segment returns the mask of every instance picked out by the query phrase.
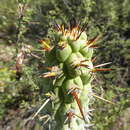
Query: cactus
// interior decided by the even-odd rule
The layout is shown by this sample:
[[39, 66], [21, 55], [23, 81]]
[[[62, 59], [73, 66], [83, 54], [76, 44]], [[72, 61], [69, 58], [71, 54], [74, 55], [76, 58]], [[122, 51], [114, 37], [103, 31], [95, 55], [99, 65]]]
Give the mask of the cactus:
[[[44, 112], [49, 114], [51, 118], [48, 124], [46, 122], [47, 128], [51, 127], [51, 130], [83, 130], [87, 127], [91, 125], [90, 122], [90, 112], [92, 111], [90, 108], [91, 103], [93, 96], [92, 87], [91, 83], [93, 79], [93, 73], [97, 72], [98, 71], [102, 71], [111, 70], [109, 69], [100, 69], [102, 68], [97, 69], [97, 67], [101, 67], [110, 63], [101, 64], [101, 65], [94, 66], [93, 63], [95, 59], [96, 58], [92, 59], [93, 54], [93, 50], [96, 46], [93, 44], [101, 37], [99, 36], [89, 40], [88, 39], [83, 27], [81, 28], [77, 23], [75, 26], [71, 25], [67, 28], [66, 29], [64, 25], [60, 25], [56, 24], [56, 31], [54, 44], [51, 43], [51, 40], [39, 40], [42, 45], [43, 49], [45, 52], [45, 56], [46, 60], [47, 70], [42, 76], [46, 81], [49, 85], [47, 86], [48, 88], [46, 93], [45, 96], [50, 99], [48, 102], [50, 101], [46, 107], [46, 112]], [[45, 79], [48, 78], [49, 80]]]

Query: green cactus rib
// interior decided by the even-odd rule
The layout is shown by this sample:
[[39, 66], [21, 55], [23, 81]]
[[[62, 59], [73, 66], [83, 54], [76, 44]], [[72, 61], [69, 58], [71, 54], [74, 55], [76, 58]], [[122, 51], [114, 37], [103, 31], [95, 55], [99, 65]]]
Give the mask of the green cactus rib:
[[[92, 89], [91, 82], [93, 78], [92, 74], [97, 71], [94, 67], [92, 62], [93, 62], [92, 58], [93, 54], [93, 43], [100, 38], [98, 37], [88, 41], [87, 37], [86, 32], [81, 28], [77, 25], [71, 29], [69, 26], [67, 30], [64, 26], [65, 25], [57, 25], [57, 35], [55, 35], [60, 37], [58, 42], [57, 43], [57, 44], [52, 47], [48, 44], [48, 41], [42, 41], [43, 49], [45, 50], [46, 54], [46, 58], [48, 58], [46, 61], [48, 65], [54, 65], [48, 69], [51, 71], [44, 73], [43, 77], [46, 78], [50, 77], [52, 83], [50, 87], [50, 91], [52, 91], [55, 96], [56, 97], [52, 100], [53, 104], [53, 108], [47, 110], [51, 110], [47, 112], [52, 116], [51, 122], [50, 120], [51, 126], [51, 130], [85, 130], [87, 123], [89, 123], [90, 116], [89, 115], [89, 111], [91, 111], [89, 107], [91, 103], [92, 95]], [[51, 77], [55, 77], [56, 78], [51, 78]]]

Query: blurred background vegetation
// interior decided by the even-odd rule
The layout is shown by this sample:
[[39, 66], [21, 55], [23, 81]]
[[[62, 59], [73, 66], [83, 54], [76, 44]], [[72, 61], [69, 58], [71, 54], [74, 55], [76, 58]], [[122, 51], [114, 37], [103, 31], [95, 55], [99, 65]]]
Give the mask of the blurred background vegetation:
[[[41, 121], [34, 121], [30, 124], [27, 124], [28, 118], [36, 112], [43, 102], [43, 94], [46, 88], [46, 82], [40, 76], [44, 70], [43, 64], [44, 62], [44, 53], [40, 51], [40, 45], [37, 41], [46, 37], [50, 38], [52, 35], [52, 26], [54, 26], [55, 22], [59, 23], [63, 23], [67, 25], [72, 18], [75, 18], [76, 20], [81, 22], [81, 25], [86, 23], [89, 25], [86, 29], [89, 39], [99, 34], [103, 34], [102, 39], [96, 44], [100, 47], [94, 51], [97, 58], [96, 64], [107, 62], [113, 62], [108, 67], [113, 69], [114, 71], [97, 73], [96, 75], [96, 79], [93, 83], [95, 92], [106, 99], [113, 101], [116, 105], [109, 104], [103, 101], [96, 99], [94, 104], [92, 104], [92, 108], [95, 108], [91, 122], [95, 125], [90, 129], [97, 130], [130, 130], [130, 117], [129, 119], [130, 111], [130, 7], [129, 9], [130, 1], [128, 0], [58, 0], [1, 0], [0, 3], [0, 130], [20, 130], [22, 129], [33, 130], [31, 129], [40, 130], [43, 122]], [[17, 75], [16, 64], [16, 58], [22, 47], [28, 45], [32, 48], [31, 52], [27, 48], [23, 64], [21, 73]]]

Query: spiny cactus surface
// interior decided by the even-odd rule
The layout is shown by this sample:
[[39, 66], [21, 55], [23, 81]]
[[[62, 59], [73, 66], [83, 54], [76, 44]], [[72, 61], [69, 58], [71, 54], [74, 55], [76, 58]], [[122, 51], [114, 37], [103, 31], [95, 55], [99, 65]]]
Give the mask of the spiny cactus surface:
[[110, 69], [97, 69], [97, 67], [100, 67], [110, 63], [106, 63], [101, 65], [93, 66], [93, 62], [95, 61], [95, 58], [92, 58], [93, 54], [93, 49], [97, 47], [93, 44], [101, 37], [99, 36], [89, 40], [88, 39], [83, 27], [82, 28], [77, 24], [73, 26], [69, 24], [69, 27], [65, 28], [65, 26], [56, 24], [56, 28], [55, 43], [53, 44], [48, 40], [40, 40], [40, 42], [45, 52], [46, 62], [47, 68], [46, 66], [47, 71], [42, 75], [48, 83], [49, 85], [48, 91], [45, 95], [50, 99], [50, 106], [49, 104], [47, 108], [46, 106], [47, 112], [51, 117], [50, 121], [46, 124], [50, 127], [51, 130], [85, 130], [88, 126], [92, 125], [90, 123], [90, 112], [92, 111], [90, 108], [91, 100], [93, 96], [92, 88], [91, 83], [93, 79], [93, 73], [97, 72], [98, 71], [105, 71]]

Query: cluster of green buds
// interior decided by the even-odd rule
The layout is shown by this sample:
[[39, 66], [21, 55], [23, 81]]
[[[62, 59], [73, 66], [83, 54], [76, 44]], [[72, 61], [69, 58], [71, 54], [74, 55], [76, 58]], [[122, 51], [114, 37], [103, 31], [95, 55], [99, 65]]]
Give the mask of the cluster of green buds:
[[93, 76], [95, 72], [100, 71], [108, 71], [112, 69], [100, 68], [101, 67], [105, 65], [110, 64], [110, 62], [99, 65], [94, 66], [93, 64], [97, 58], [93, 58], [93, 50], [98, 47], [94, 43], [102, 36], [96, 36], [95, 38], [88, 40], [86, 33], [83, 26], [82, 29], [77, 23], [75, 26], [69, 25], [69, 27], [65, 28], [65, 26], [56, 24], [56, 33], [55, 37], [56, 41], [53, 45], [50, 41], [51, 40], [40, 40], [42, 47], [45, 52], [46, 61], [48, 66], [46, 66], [47, 71], [41, 76], [45, 78], [49, 78], [50, 86], [46, 95], [51, 99], [47, 101], [50, 101], [54, 103], [50, 103], [49, 107], [53, 107], [48, 109], [48, 111], [51, 117], [50, 122], [51, 126], [50, 124], [52, 130], [83, 130], [87, 127], [91, 126], [90, 121], [90, 117], [92, 109], [90, 109], [91, 101], [91, 100], [93, 96], [98, 97], [92, 91], [92, 87], [91, 83], [94, 77]]

